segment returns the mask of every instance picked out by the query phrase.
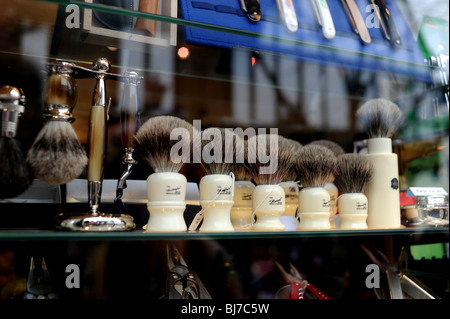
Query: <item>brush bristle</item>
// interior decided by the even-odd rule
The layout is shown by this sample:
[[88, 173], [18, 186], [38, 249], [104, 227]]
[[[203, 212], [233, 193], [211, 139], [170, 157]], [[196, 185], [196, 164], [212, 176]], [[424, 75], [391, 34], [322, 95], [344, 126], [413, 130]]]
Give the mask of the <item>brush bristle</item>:
[[[295, 161], [295, 154], [291, 151], [292, 143], [282, 136], [274, 134], [260, 134], [249, 138], [248, 143], [248, 150], [245, 156], [246, 160], [245, 161], [253, 180], [258, 185], [276, 185], [287, 180], [291, 172], [290, 170]], [[276, 165], [276, 170], [268, 174], [261, 174], [261, 168], [268, 169], [271, 165]], [[273, 154], [272, 159], [269, 159], [270, 154]], [[271, 163], [272, 160], [276, 162]]]
[[300, 149], [296, 165], [297, 173], [302, 187], [324, 187], [326, 183], [333, 181], [336, 162], [336, 157], [333, 152], [324, 146], [316, 145], [306, 145]]
[[236, 135], [236, 136], [240, 143], [235, 144], [234, 160], [233, 161], [231, 170], [235, 176], [235, 179], [239, 181], [248, 181], [252, 179], [252, 177], [247, 167], [244, 162], [245, 154], [248, 153], [248, 140], [243, 139]]
[[323, 146], [331, 150], [335, 155], [337, 157], [342, 155], [346, 153], [345, 152], [343, 148], [338, 144], [332, 141], [328, 140], [315, 140], [317, 141], [313, 141], [310, 143], [308, 144], [314, 145], [318, 145]]
[[55, 120], [49, 120], [44, 126], [39, 133], [27, 154], [27, 161], [36, 178], [50, 184], [64, 184], [78, 177], [83, 171], [88, 162], [87, 155], [76, 134], [71, 124], [67, 121]]
[[337, 162], [334, 182], [340, 193], [362, 193], [366, 185], [370, 180], [373, 174], [373, 165], [364, 155], [358, 154], [344, 154], [337, 159]]
[[18, 140], [12, 138], [0, 137], [0, 199], [9, 198], [13, 198], [21, 194], [29, 188], [33, 180], [33, 176], [27, 164], [19, 142]]
[[[293, 140], [294, 139], [285, 138], [287, 142], [287, 146], [286, 151], [292, 153], [295, 160], [298, 158], [300, 150], [303, 146], [300, 142]], [[297, 170], [295, 169], [295, 165], [291, 165], [289, 169], [289, 174], [285, 177], [285, 181], [295, 181], [298, 179], [297, 174]]]
[[388, 100], [379, 98], [370, 100], [363, 104], [358, 110], [356, 114], [361, 124], [367, 132], [369, 138], [390, 138], [400, 126], [402, 119], [402, 113], [399, 107], [394, 103]]
[[[157, 116], [149, 119], [140, 127], [135, 136], [135, 148], [137, 156], [142, 159], [156, 172], [179, 172], [183, 165], [189, 160], [192, 147], [192, 142], [193, 126], [184, 120], [174, 116], [163, 115], [165, 116]], [[171, 157], [172, 146], [176, 145], [181, 146], [178, 160], [174, 161]], [[174, 140], [171, 139], [171, 133], [177, 128], [181, 134], [188, 132], [189, 136], [180, 135]]]
[[199, 144], [197, 141], [196, 145], [201, 145], [201, 165], [206, 175], [215, 174], [228, 174], [232, 171], [234, 162], [236, 158], [236, 139], [239, 138], [232, 130], [221, 128], [213, 128], [204, 129], [198, 137], [202, 139]]

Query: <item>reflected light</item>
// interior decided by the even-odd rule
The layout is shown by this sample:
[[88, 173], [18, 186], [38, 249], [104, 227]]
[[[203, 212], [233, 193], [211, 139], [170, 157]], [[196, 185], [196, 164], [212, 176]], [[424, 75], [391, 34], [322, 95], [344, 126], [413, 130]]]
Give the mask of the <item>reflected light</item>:
[[255, 57], [252, 57], [251, 60], [252, 67], [255, 65], [256, 61]]
[[183, 60], [188, 58], [190, 54], [189, 49], [185, 47], [180, 47], [178, 50], [178, 55], [180, 59], [184, 59]]
[[118, 50], [118, 48], [113, 46], [108, 46], [107, 49], [114, 52]]

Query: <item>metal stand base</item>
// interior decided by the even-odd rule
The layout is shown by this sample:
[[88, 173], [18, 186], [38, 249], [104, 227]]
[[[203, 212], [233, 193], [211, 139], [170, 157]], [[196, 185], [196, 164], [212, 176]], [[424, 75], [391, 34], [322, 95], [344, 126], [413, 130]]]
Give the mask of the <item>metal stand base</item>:
[[70, 215], [62, 214], [57, 216], [58, 224], [57, 222], [57, 227], [64, 230], [77, 231], [96, 232], [119, 231], [126, 231], [134, 229], [136, 227], [132, 216], [122, 214], [118, 215], [104, 214], [99, 213], [95, 215], [91, 214], [81, 215]]

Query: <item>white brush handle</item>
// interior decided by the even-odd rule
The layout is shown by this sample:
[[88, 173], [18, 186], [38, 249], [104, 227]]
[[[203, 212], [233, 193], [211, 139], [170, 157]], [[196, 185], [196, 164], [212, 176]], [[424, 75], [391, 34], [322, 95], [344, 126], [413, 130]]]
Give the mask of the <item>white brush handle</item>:
[[368, 139], [368, 154], [366, 155], [373, 165], [374, 169], [373, 175], [366, 187], [365, 191], [368, 201], [368, 215], [367, 224], [369, 228], [397, 228], [401, 226], [401, 220], [398, 169], [398, 158], [396, 154], [391, 152], [392, 148], [391, 140], [386, 138]]
[[322, 32], [323, 34], [326, 39], [330, 39], [334, 38], [336, 33], [332, 17], [327, 3], [326, 0], [312, 0], [314, 8], [316, 12], [317, 17], [322, 27]]
[[348, 193], [342, 195], [338, 198], [339, 214], [341, 222], [340, 229], [367, 229], [367, 205], [368, 203], [367, 198], [364, 194], [360, 193]]
[[257, 185], [253, 192], [253, 211], [256, 217], [256, 221], [253, 225], [253, 229], [259, 231], [280, 231], [285, 229], [285, 225], [281, 221], [280, 217], [284, 212], [286, 207], [285, 200], [285, 194], [283, 188], [278, 185]]
[[301, 190], [299, 196], [299, 213], [300, 221], [298, 229], [303, 230], [316, 230], [329, 229], [331, 228], [330, 221], [330, 196], [327, 190], [321, 187], [308, 187]]
[[199, 230], [199, 231], [210, 232], [219, 232], [234, 231], [234, 228], [231, 222], [231, 209], [234, 203], [234, 185], [232, 177], [229, 175], [214, 174], [210, 175], [206, 175], [201, 179], [199, 184], [200, 198], [200, 202], [203, 212], [203, 223]]
[[186, 206], [185, 200], [187, 184], [187, 180], [184, 175], [174, 172], [161, 172], [151, 174], [147, 179], [147, 196], [148, 200], [147, 207], [150, 214], [146, 230], [146, 232], [179, 232], [186, 231], [187, 228], [184, 217], [184, 213]]

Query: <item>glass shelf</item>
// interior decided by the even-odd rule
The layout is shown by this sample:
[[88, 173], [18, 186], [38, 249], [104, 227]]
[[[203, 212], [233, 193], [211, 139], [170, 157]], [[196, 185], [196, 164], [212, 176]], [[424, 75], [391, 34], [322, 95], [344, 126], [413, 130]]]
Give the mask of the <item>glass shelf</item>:
[[360, 237], [371, 236], [380, 236], [391, 235], [395, 236], [434, 235], [449, 235], [449, 229], [445, 227], [424, 227], [408, 228], [391, 229], [348, 230], [298, 231], [285, 231], [269, 232], [251, 231], [219, 232], [215, 233], [207, 232], [152, 233], [145, 232], [142, 230], [137, 230], [126, 232], [73, 232], [25, 229], [21, 230], [16, 229], [12, 230], [0, 230], [0, 241], [29, 241], [27, 240], [40, 241], [137, 241], [160, 240], [206, 240], [239, 239], [288, 238], [294, 239], [303, 238], [328, 237], [347, 237], [356, 236]]

